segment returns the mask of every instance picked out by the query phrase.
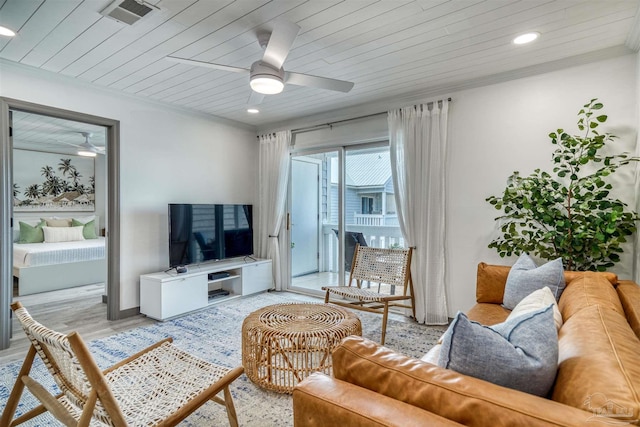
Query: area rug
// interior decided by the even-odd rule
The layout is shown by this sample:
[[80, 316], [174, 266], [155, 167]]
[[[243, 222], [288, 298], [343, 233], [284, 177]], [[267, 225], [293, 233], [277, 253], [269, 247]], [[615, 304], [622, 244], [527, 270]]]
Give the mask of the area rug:
[[[211, 362], [230, 367], [241, 365], [241, 328], [244, 318], [251, 312], [268, 305], [289, 302], [322, 302], [315, 298], [288, 292], [272, 292], [234, 300], [211, 306], [206, 309], [168, 321], [142, 327], [90, 342], [90, 349], [100, 367], [106, 368], [145, 347], [169, 336], [173, 337], [176, 345], [189, 352]], [[284, 427], [293, 425], [292, 399], [290, 395], [267, 391], [254, 384], [243, 374], [231, 387], [240, 426]], [[427, 327], [400, 316], [390, 316], [387, 327], [386, 346], [409, 356], [420, 357], [430, 349], [444, 331], [444, 327]], [[201, 426], [228, 425], [228, 421], [223, 407], [214, 403], [207, 403], [183, 422], [180, 426]], [[0, 366], [0, 408], [4, 408], [22, 362], [16, 362]], [[380, 341], [381, 316], [360, 311], [355, 311], [362, 323], [364, 338]], [[51, 390], [56, 390], [55, 385], [42, 363], [36, 363], [31, 375]], [[44, 414], [23, 425], [28, 426], [60, 425], [50, 415]], [[38, 404], [34, 397], [25, 392], [16, 413], [23, 413]]]

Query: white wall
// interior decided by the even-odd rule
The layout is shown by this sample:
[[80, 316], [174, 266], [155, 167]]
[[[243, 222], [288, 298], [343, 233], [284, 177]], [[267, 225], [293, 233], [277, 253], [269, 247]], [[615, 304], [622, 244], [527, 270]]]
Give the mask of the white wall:
[[[636, 71], [637, 55], [633, 54], [580, 66], [482, 87], [444, 94], [439, 98], [452, 97], [449, 112], [449, 149], [447, 187], [447, 295], [450, 317], [459, 310], [466, 311], [475, 303], [475, 286], [477, 263], [482, 262], [511, 265], [516, 259], [501, 259], [496, 251], [486, 247], [497, 234], [494, 218], [500, 213], [484, 200], [491, 195], [500, 195], [506, 185], [507, 178], [515, 169], [528, 176], [537, 167], [551, 171], [551, 154], [554, 148], [547, 135], [562, 127], [573, 134], [578, 132], [576, 124], [578, 110], [592, 98], [598, 98], [605, 106], [604, 113], [610, 116], [603, 129], [618, 136], [616, 151], [636, 152], [636, 136], [638, 125], [637, 106], [640, 95], [636, 86], [640, 84]], [[387, 139], [386, 114], [358, 121], [349, 122], [296, 136], [296, 149]], [[634, 188], [634, 167], [619, 170], [614, 176], [614, 181], [621, 190], [618, 196], [632, 207], [636, 205], [637, 192]], [[634, 253], [629, 244], [623, 260], [614, 270], [623, 278], [631, 278]], [[313, 124], [313, 118], [305, 118], [305, 123], [291, 122], [290, 128]], [[316, 123], [326, 123], [330, 121], [322, 117]], [[438, 98], [431, 97], [420, 102], [432, 101]], [[362, 116], [373, 112], [363, 109]]]
[[62, 76], [7, 63], [0, 62], [0, 95], [21, 100], [113, 119], [120, 121], [121, 273], [121, 310], [139, 306], [139, 275], [168, 268], [168, 249], [167, 204], [173, 202], [204, 203], [257, 203], [256, 184], [257, 180], [258, 148], [255, 132], [252, 128], [201, 115], [187, 113], [74, 82]]
[[[505, 187], [507, 177], [516, 169], [526, 176], [538, 167], [551, 171], [551, 154], [555, 148], [547, 135], [561, 127], [572, 134], [579, 133], [576, 124], [578, 110], [592, 98], [598, 98], [605, 106], [604, 113], [610, 115], [604, 129], [620, 137], [615, 143], [620, 151], [635, 151], [637, 126], [636, 111], [635, 68], [636, 54], [622, 57], [494, 85], [454, 93], [450, 111], [450, 172], [448, 178], [448, 273], [450, 314], [470, 308], [475, 303], [475, 267], [481, 261], [511, 265], [515, 260], [501, 259], [493, 249], [488, 249], [487, 244], [497, 236], [494, 218], [500, 213], [485, 201], [486, 197], [500, 194]], [[634, 207], [634, 169], [629, 167], [616, 173], [613, 181], [622, 189], [618, 196]], [[614, 270], [622, 277], [630, 277], [633, 254], [630, 247], [623, 261]]]

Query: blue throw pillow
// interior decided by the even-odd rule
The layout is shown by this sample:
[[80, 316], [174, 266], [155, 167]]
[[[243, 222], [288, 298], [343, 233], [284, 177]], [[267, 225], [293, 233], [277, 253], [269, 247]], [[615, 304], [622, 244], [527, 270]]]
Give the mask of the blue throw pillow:
[[540, 396], [546, 396], [551, 388], [556, 376], [558, 360], [558, 338], [553, 316], [552, 304], [545, 308], [516, 317], [501, 324], [490, 327], [469, 320], [464, 314], [459, 312], [444, 335], [438, 365], [460, 373], [478, 378], [509, 388]]
[[549, 287], [556, 299], [559, 300], [561, 294], [565, 287], [564, 270], [561, 257], [538, 267], [528, 254], [522, 254], [511, 268], [507, 278], [503, 300], [503, 306], [512, 311], [518, 303], [533, 292], [546, 286]]

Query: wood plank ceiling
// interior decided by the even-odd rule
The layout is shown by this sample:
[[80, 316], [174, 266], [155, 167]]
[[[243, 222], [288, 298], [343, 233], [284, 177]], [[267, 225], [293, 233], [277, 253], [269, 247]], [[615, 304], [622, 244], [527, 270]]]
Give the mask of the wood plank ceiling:
[[[507, 76], [527, 67], [544, 68], [544, 64], [586, 56], [593, 59], [638, 51], [638, 0], [370, 0], [148, 0], [159, 8], [130, 26], [99, 14], [112, 0], [0, 0], [0, 25], [10, 27], [20, 34], [14, 38], [0, 37], [0, 58], [71, 77], [103, 87], [150, 99], [184, 109], [213, 115], [256, 126], [280, 122], [314, 114], [422, 94], [444, 94], [478, 80], [498, 75]], [[255, 36], [259, 31], [270, 30], [279, 18], [297, 23], [301, 30], [284, 65], [286, 70], [352, 81], [356, 84], [350, 94], [288, 85], [283, 93], [264, 97], [260, 114], [250, 115], [246, 111], [250, 90], [246, 75], [169, 62], [165, 57], [171, 55], [247, 68], [263, 54]], [[540, 31], [541, 38], [529, 46], [516, 46], [510, 42], [515, 35], [530, 31]]]

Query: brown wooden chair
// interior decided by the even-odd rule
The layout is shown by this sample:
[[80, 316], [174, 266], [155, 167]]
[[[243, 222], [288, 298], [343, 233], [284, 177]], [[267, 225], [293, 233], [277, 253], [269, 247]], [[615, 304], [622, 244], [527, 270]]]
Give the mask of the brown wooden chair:
[[[410, 308], [415, 319], [415, 307], [413, 285], [410, 269], [412, 253], [412, 249], [387, 249], [356, 245], [348, 286], [328, 286], [321, 288], [326, 291], [325, 302], [360, 310], [382, 314], [381, 344], [384, 346], [389, 307], [395, 307]], [[362, 288], [362, 281], [378, 282], [378, 292]], [[381, 284], [389, 285], [390, 293], [382, 292]], [[341, 297], [340, 299], [330, 299], [331, 294]], [[402, 288], [402, 292], [398, 292], [398, 288]]]
[[[0, 426], [7, 427], [18, 425], [48, 411], [58, 420], [67, 426], [105, 425], [110, 426], [175, 426], [209, 400], [225, 406], [230, 424], [234, 427], [238, 425], [229, 385], [244, 372], [242, 367], [230, 368], [221, 367], [197, 358], [172, 345], [171, 338], [161, 341], [103, 371], [99, 369], [82, 338], [75, 332], [65, 335], [51, 330], [36, 322], [18, 301], [11, 306], [31, 343], [26, 357], [12, 390], [0, 420]], [[42, 359], [61, 391], [58, 395], [53, 395], [29, 375], [36, 354]], [[40, 401], [41, 405], [14, 419], [13, 418], [25, 385], [32, 394]], [[216, 396], [223, 391], [223, 397]]]

